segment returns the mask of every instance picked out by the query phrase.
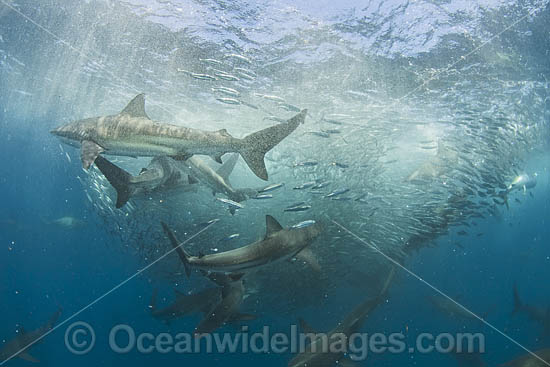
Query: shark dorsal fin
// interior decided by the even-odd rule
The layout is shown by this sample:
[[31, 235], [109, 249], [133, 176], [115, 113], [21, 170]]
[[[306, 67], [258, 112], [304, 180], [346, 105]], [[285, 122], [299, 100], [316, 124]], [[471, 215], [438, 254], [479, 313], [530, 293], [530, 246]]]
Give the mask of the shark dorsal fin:
[[220, 166], [216, 172], [219, 175], [227, 182], [229, 177], [233, 170], [240, 155], [236, 154], [231, 154], [229, 158], [223, 163], [221, 167]]
[[129, 115], [133, 117], [139, 117], [143, 118], [150, 119], [146, 113], [144, 105], [145, 101], [145, 94], [142, 93], [133, 98], [128, 104], [122, 111], [121, 114], [125, 114]]
[[282, 230], [283, 228], [280, 224], [276, 219], [269, 215], [266, 215], [266, 237], [268, 237], [273, 234]]

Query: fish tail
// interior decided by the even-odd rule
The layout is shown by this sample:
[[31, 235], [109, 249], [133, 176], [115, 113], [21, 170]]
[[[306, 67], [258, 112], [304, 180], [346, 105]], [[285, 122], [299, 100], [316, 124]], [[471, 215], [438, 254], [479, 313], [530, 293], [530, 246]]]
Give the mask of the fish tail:
[[268, 180], [268, 175], [264, 160], [264, 155], [296, 129], [298, 125], [304, 122], [307, 111], [304, 109], [298, 114], [284, 123], [278, 124], [251, 134], [242, 139], [242, 147], [239, 152], [247, 164], [256, 176], [264, 180]]
[[130, 186], [130, 180], [132, 176], [127, 172], [104, 158], [99, 154], [94, 163], [115, 189], [117, 193], [116, 208], [120, 208], [126, 204], [132, 193]]
[[166, 235], [168, 236], [173, 247], [176, 251], [180, 258], [184, 266], [187, 277], [189, 277], [191, 272], [189, 260], [190, 255], [181, 247], [181, 245], [177, 239], [174, 232], [170, 229], [166, 223], [160, 222]]

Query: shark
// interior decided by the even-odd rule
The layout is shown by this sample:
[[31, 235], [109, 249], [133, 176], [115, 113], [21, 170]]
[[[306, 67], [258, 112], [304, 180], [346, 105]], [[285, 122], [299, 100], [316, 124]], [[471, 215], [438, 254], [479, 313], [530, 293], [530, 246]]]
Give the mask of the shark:
[[292, 118], [284, 122], [253, 133], [241, 139], [231, 136], [226, 129], [215, 131], [205, 131], [171, 124], [155, 122], [145, 112], [145, 94], [138, 94], [119, 114], [82, 119], [55, 128], [51, 132], [67, 144], [81, 148], [81, 162], [85, 170], [89, 168], [101, 153], [119, 156], [170, 156], [178, 160], [185, 160], [196, 154], [210, 156], [220, 164], [223, 153], [238, 152], [256, 176], [263, 180], [268, 180], [268, 175], [264, 160], [265, 154], [273, 148], [304, 122], [308, 110], [303, 110]]
[[28, 349], [31, 344], [36, 344], [36, 342], [52, 329], [60, 316], [62, 311], [60, 307], [46, 324], [32, 331], [25, 331], [22, 327], [19, 331], [17, 336], [4, 344], [0, 349], [0, 365], [13, 358], [17, 357], [30, 362], [38, 363], [40, 361], [30, 354]]
[[546, 367], [550, 362], [550, 348], [544, 348], [534, 352], [539, 358], [536, 357], [529, 353], [523, 355], [517, 358], [504, 363], [498, 366], [521, 367]]
[[211, 280], [220, 286], [221, 296], [221, 300], [215, 304], [204, 316], [195, 329], [194, 334], [198, 336], [212, 332], [227, 323], [237, 322], [241, 321], [254, 320], [257, 316], [250, 314], [240, 313], [240, 307], [245, 297], [245, 290], [244, 286], [243, 273], [231, 274], [212, 273], [207, 275]]
[[526, 304], [521, 301], [518, 290], [515, 284], [513, 290], [514, 305], [513, 314], [521, 312], [527, 315], [530, 319], [539, 323], [543, 328], [541, 337], [545, 337], [550, 335], [550, 307], [545, 308], [543, 307], [537, 307], [533, 305]]
[[530, 175], [526, 173], [522, 173], [514, 178], [513, 180], [507, 188], [508, 192], [515, 190], [523, 190], [524, 194], [528, 189], [531, 189], [535, 187], [537, 183], [537, 174]]
[[156, 303], [157, 292], [155, 291], [152, 298], [150, 308], [153, 317], [166, 323], [169, 323], [174, 320], [198, 312], [203, 313], [203, 317], [195, 329], [195, 335], [210, 333], [225, 324], [230, 323], [250, 320], [254, 320], [257, 316], [239, 312], [240, 306], [245, 297], [245, 292], [243, 274], [235, 274], [227, 275], [218, 273], [204, 274], [219, 287], [212, 288], [208, 288], [199, 292], [191, 294], [185, 294], [175, 290], [176, 296], [176, 300], [167, 307], [157, 310]]
[[353, 334], [358, 332], [371, 312], [381, 303], [386, 299], [388, 290], [395, 273], [395, 267], [392, 267], [388, 275], [385, 280], [381, 290], [377, 296], [368, 298], [357, 306], [333, 329], [327, 333], [318, 333], [302, 319], [300, 319], [300, 325], [304, 332], [312, 336], [312, 340], [305, 350], [294, 357], [288, 364], [289, 367], [310, 367], [351, 366], [355, 365], [352, 360], [345, 358], [345, 352], [329, 352], [325, 350], [323, 344], [327, 343], [335, 342], [342, 339], [342, 335], [348, 338]]
[[[471, 320], [478, 319], [476, 316], [462, 307], [452, 300], [448, 298], [438, 294], [428, 297], [429, 302], [440, 312], [444, 314], [449, 317], [463, 319]], [[462, 297], [458, 296], [454, 299], [459, 299]], [[483, 314], [482, 317], [486, 317], [486, 314]]]
[[438, 149], [435, 156], [422, 164], [405, 179], [405, 182], [408, 182], [416, 184], [423, 184], [428, 183], [448, 173], [458, 162], [458, 155], [455, 151], [450, 149], [442, 144], [438, 144]]
[[161, 309], [157, 308], [157, 291], [155, 290], [152, 297], [150, 306], [151, 314], [154, 318], [162, 321], [168, 323], [172, 321], [192, 314], [198, 312], [206, 313], [211, 309], [213, 304], [219, 303], [221, 299], [221, 293], [219, 288], [207, 288], [206, 290], [191, 294], [185, 294], [175, 289], [176, 300], [173, 303]]
[[122, 208], [130, 198], [154, 192], [165, 192], [173, 190], [190, 190], [194, 184], [202, 183], [212, 189], [213, 194], [220, 192], [237, 202], [245, 200], [252, 196], [258, 195], [255, 189], [235, 189], [230, 184], [228, 178], [238, 159], [238, 154], [232, 154], [216, 172], [196, 155], [183, 162], [175, 160], [166, 156], [154, 157], [148, 166], [142, 169], [138, 175], [134, 176], [100, 155], [96, 159], [94, 163], [115, 189], [117, 193], [115, 208]]
[[[298, 257], [319, 235], [322, 231], [321, 223], [315, 223], [309, 226], [300, 228], [290, 228], [284, 229], [278, 221], [270, 215], [266, 215], [266, 235], [263, 239], [242, 247], [228, 251], [205, 255], [191, 256], [181, 246], [175, 234], [166, 223], [161, 222], [162, 226], [172, 245], [176, 250], [184, 266], [188, 278], [192, 268], [198, 269], [210, 272], [229, 273], [242, 273], [273, 262]], [[308, 255], [305, 260], [312, 257]]]

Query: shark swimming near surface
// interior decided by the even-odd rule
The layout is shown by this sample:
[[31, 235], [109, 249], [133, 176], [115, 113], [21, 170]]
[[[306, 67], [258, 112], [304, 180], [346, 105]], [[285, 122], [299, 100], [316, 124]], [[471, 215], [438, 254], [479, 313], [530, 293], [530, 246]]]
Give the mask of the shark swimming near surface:
[[40, 361], [29, 353], [30, 344], [36, 344], [38, 339], [42, 338], [45, 334], [51, 330], [57, 321], [61, 314], [62, 311], [60, 307], [46, 324], [32, 331], [25, 331], [22, 327], [19, 331], [16, 337], [8, 341], [2, 346], [0, 348], [0, 365], [9, 360], [16, 357], [31, 362], [37, 363]]
[[[191, 256], [182, 248], [174, 233], [165, 222], [161, 222], [162, 226], [172, 245], [176, 250], [185, 268], [185, 273], [189, 276], [192, 268], [213, 272], [241, 273], [251, 269], [277, 261], [299, 257], [301, 252], [308, 250], [307, 248], [322, 231], [322, 226], [318, 223], [305, 227], [284, 229], [272, 216], [266, 215], [266, 235], [264, 239], [236, 249], [218, 253], [199, 256]], [[311, 257], [310, 255], [304, 257], [304, 261]]]
[[217, 162], [221, 163], [221, 156], [226, 153], [235, 152], [239, 153], [256, 176], [264, 180], [269, 179], [264, 160], [265, 154], [273, 148], [297, 128], [304, 120], [308, 110], [303, 110], [286, 122], [272, 126], [251, 134], [242, 139], [234, 138], [224, 129], [216, 131], [206, 131], [174, 125], [155, 122], [149, 118], [145, 111], [145, 99], [144, 94], [138, 94], [119, 114], [83, 119], [61, 126], [50, 132], [59, 137], [63, 142], [73, 146], [80, 147], [83, 167], [87, 169], [92, 165], [100, 153], [124, 156], [170, 156], [178, 160], [185, 160], [196, 154], [211, 156]]

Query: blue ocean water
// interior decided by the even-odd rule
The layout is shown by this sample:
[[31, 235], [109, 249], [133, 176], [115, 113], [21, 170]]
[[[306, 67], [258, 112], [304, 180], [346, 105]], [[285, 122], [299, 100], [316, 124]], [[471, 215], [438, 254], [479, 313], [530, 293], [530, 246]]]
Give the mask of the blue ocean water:
[[[483, 365], [477, 360], [459, 358], [453, 351], [424, 353], [411, 350], [421, 334], [481, 333], [485, 341], [485, 365], [499, 365], [529, 352], [548, 349], [550, 319], [548, 289], [550, 255], [548, 222], [550, 185], [548, 145], [550, 57], [549, 8], [547, 1], [462, 3], [458, 1], [313, 3], [309, 1], [247, 2], [203, 1], [41, 1], [0, 1], [0, 192], [2, 196], [0, 263], [0, 351], [0, 365], [30, 365], [15, 355], [30, 343], [6, 349], [16, 337], [44, 325], [60, 307], [61, 315], [27, 351], [43, 365], [185, 364], [286, 366], [296, 353], [271, 349], [256, 352], [164, 352], [153, 340], [160, 335], [191, 334], [204, 315], [199, 312], [166, 323], [151, 317], [152, 296], [158, 290], [157, 307], [167, 306], [177, 298], [173, 288], [190, 295], [216, 285], [194, 271], [189, 279], [160, 226], [161, 219], [174, 228], [182, 241], [200, 232], [210, 219], [220, 219], [188, 242], [188, 252], [215, 253], [243, 246], [265, 237], [265, 215], [272, 215], [286, 228], [309, 218], [323, 224], [323, 233], [310, 245], [319, 267], [296, 260], [271, 263], [245, 275], [241, 312], [255, 315], [255, 320], [224, 324], [213, 332], [219, 336], [251, 335], [269, 327], [270, 335], [280, 332], [288, 336], [301, 317], [318, 332], [328, 332], [344, 321], [357, 304], [377, 296], [392, 264], [397, 270], [388, 292], [357, 329], [361, 334], [402, 335], [407, 347], [403, 352], [372, 353], [355, 365]], [[116, 192], [98, 169], [82, 170], [79, 149], [64, 144], [49, 132], [55, 127], [87, 117], [117, 114], [140, 92], [146, 93], [145, 111], [155, 120], [211, 131], [222, 129], [239, 138], [289, 119], [303, 108], [308, 108], [307, 120], [265, 156], [269, 182], [258, 179], [241, 158], [230, 178], [235, 188], [258, 188], [281, 182], [286, 184], [267, 200], [248, 199], [234, 215], [216, 200], [205, 182], [191, 192], [184, 190], [133, 198], [122, 209], [115, 209]], [[129, 326], [155, 350], [116, 352], [109, 336], [117, 325]], [[91, 344], [91, 335], [69, 333], [74, 322], [86, 322], [95, 332], [93, 347], [83, 355], [71, 351], [70, 344]], [[151, 158], [105, 156], [136, 176]], [[220, 69], [235, 75], [239, 81], [196, 79], [190, 73], [215, 75]], [[508, 187], [523, 172], [537, 179], [534, 188]], [[294, 188], [311, 181], [329, 183], [322, 195]], [[326, 195], [345, 187], [347, 201], [330, 200]], [[287, 212], [283, 209], [303, 201], [312, 208], [302, 212]], [[221, 86], [239, 91], [239, 97], [224, 96], [212, 89]], [[524, 305], [514, 312], [514, 286]], [[237, 98], [238, 104], [225, 104], [215, 98]], [[351, 352], [341, 356], [339, 365], [350, 361]], [[536, 319], [526, 305], [542, 310]], [[208, 157], [202, 157], [213, 169], [219, 166]], [[121, 332], [116, 345], [129, 342]], [[238, 239], [221, 240], [237, 232]]]

